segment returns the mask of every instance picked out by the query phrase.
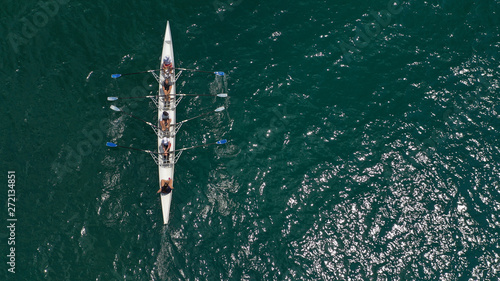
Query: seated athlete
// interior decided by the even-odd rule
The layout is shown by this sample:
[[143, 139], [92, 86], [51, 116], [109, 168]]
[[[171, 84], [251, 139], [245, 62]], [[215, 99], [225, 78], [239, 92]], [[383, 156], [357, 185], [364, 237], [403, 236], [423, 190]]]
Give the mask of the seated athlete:
[[170, 130], [170, 126], [171, 120], [167, 111], [163, 111], [163, 112], [160, 118], [160, 123], [162, 131]]
[[170, 76], [173, 72], [173, 66], [171, 62], [170, 57], [166, 57], [163, 62], [162, 68], [165, 76]]
[[167, 77], [166, 79], [165, 77], [164, 83], [163, 81], [162, 87], [164, 95], [164, 98], [166, 98], [167, 103], [170, 103], [170, 93], [172, 88], [172, 84]]
[[169, 153], [171, 146], [171, 142], [168, 141], [167, 137], [165, 137], [162, 139], [161, 146], [163, 150], [163, 154], [166, 160], [167, 158], [168, 160]]
[[167, 180], [162, 179], [161, 181], [160, 188], [157, 192], [158, 193], [162, 192], [160, 193], [168, 194], [174, 189], [173, 184], [173, 180], [170, 178]]

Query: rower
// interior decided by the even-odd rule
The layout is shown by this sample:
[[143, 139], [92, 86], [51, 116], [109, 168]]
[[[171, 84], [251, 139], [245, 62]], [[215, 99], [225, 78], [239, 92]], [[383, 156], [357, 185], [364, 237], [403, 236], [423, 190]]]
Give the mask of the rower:
[[160, 189], [156, 192], [158, 193], [162, 192], [160, 193], [168, 194], [174, 189], [173, 184], [173, 180], [170, 178], [167, 180], [162, 179], [161, 182]]
[[172, 142], [168, 141], [167, 137], [164, 137], [161, 142], [161, 147], [163, 150], [163, 154], [166, 160], [168, 161], [169, 152], [171, 147], [171, 143]]
[[161, 114], [160, 120], [159, 120], [162, 131], [170, 130], [170, 126], [171, 120], [167, 111], [163, 111], [162, 116]]
[[170, 102], [170, 93], [172, 88], [172, 84], [167, 76], [165, 79], [162, 85], [163, 92], [164, 94], [163, 98], [166, 98], [167, 103], [169, 104]]
[[165, 77], [169, 77], [172, 73], [173, 75], [173, 66], [170, 57], [167, 56], [163, 61], [162, 68], [164, 72]]

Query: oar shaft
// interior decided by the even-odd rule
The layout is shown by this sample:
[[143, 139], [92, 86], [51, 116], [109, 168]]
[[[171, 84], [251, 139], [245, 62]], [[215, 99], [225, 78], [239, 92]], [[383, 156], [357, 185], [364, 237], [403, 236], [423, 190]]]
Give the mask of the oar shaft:
[[192, 69], [180, 68], [173, 68], [176, 69], [188, 71], [198, 72], [214, 74], [221, 76], [224, 76], [224, 72], [218, 71], [208, 71]]
[[150, 122], [144, 120], [129, 113], [125, 112], [122, 112], [132, 117], [145, 123], [156, 128], [158, 127], [156, 126]]
[[133, 75], [138, 74], [151, 72], [160, 70], [162, 69], [155, 69], [153, 70], [149, 70], [138, 72], [133, 73], [117, 74], [112, 74], [111, 77], [113, 78], [117, 78], [128, 75]]
[[132, 73], [119, 74], [122, 76], [131, 75], [146, 73], [153, 71], [156, 71], [154, 70], [149, 70], [148, 71], [144, 71]]
[[172, 124], [170, 125], [180, 125], [186, 122], [203, 116], [213, 113], [221, 112], [222, 111], [226, 109], [224, 107], [220, 107], [216, 109], [208, 112], [206, 112], [194, 117]]
[[[155, 71], [164, 70], [162, 69], [152, 69], [154, 70], [149, 70], [131, 73], [119, 74], [112, 74], [111, 77], [113, 78], [117, 78], [128, 75], [133, 75], [138, 74], [151, 72]], [[208, 73], [215, 74], [220, 76], [224, 76], [224, 72], [218, 71], [206, 71], [193, 69], [179, 68], [172, 68], [181, 70], [197, 72]]]
[[[223, 144], [226, 142], [222, 143], [219, 143], [222, 141], [218, 141], [218, 142], [201, 145], [194, 146], [185, 148], [178, 149], [173, 151], [169, 151], [169, 153], [173, 153], [187, 150], [202, 147], [204, 147], [217, 144]], [[116, 147], [128, 149], [145, 152], [148, 153], [159, 154], [163, 154], [165, 153], [158, 152], [154, 152], [150, 150], [147, 150], [139, 149], [131, 147], [116, 145], [112, 146], [115, 147]]]
[[[130, 97], [108, 97], [108, 100], [112, 100], [112, 101], [120, 99], [130, 99], [149, 98], [162, 97], [166, 95], [150, 95], [148, 96]], [[216, 95], [208, 94], [169, 94], [169, 96], [210, 96], [225, 97], [228, 95], [224, 93], [222, 94], [214, 94]]]
[[197, 72], [208, 73], [212, 73], [212, 74], [215, 72], [211, 71], [206, 71], [193, 69], [179, 68], [173, 68], [175, 69], [189, 71]]
[[150, 153], [152, 151], [148, 150], [138, 149], [136, 148], [124, 146], [117, 145], [116, 147], [129, 149], [139, 151]]
[[196, 148], [201, 147], [203, 147], [218, 144], [216, 143], [208, 143], [210, 144], [199, 145], [191, 147], [184, 148], [178, 149], [172, 152], [178, 152], [187, 150]]
[[156, 95], [152, 95], [148, 96], [134, 97], [121, 97], [117, 99], [131, 99], [142, 98], [146, 98], [159, 97]]
[[144, 120], [132, 114], [122, 110], [114, 106], [111, 106], [112, 109], [116, 111], [121, 112], [131, 117], [141, 121], [151, 126], [156, 129], [158, 129], [158, 127], [150, 122]]
[[187, 122], [188, 121], [201, 117], [209, 114], [215, 111], [209, 111], [211, 112], [207, 112], [191, 118], [187, 119], [184, 120], [177, 123], [175, 123], [175, 125]]

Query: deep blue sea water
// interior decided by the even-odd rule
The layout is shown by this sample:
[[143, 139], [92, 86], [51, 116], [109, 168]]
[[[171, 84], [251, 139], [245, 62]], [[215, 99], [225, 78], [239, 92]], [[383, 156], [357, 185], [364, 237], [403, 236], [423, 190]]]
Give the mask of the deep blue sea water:
[[[30, 0], [1, 2], [0, 103], [0, 179], [3, 225], [0, 232], [1, 280], [498, 280], [500, 276], [499, 92], [500, 8], [499, 0], [413, 1], [253, 1], [239, 0], [191, 1], [124, 1]], [[109, 109], [108, 96], [135, 96], [156, 94], [157, 84], [149, 73], [111, 79], [111, 73], [129, 73], [158, 68], [166, 22], [171, 25], [177, 67], [226, 72], [228, 98], [185, 97], [177, 109], [177, 118], [186, 119], [223, 105], [226, 112], [187, 122], [176, 137], [179, 148], [228, 139], [229, 144], [185, 151], [176, 166], [170, 224], [163, 225], [158, 190], [158, 169], [148, 153], [105, 147], [107, 140], [142, 149], [154, 149], [157, 137], [146, 124]], [[184, 72], [177, 84], [179, 92], [190, 94], [213, 94], [226, 89], [221, 80], [207, 73]], [[112, 103], [150, 122], [157, 118], [153, 101], [138, 99]], [[10, 243], [15, 240], [15, 274], [9, 271]], [[15, 198], [15, 214], [10, 218], [7, 198]], [[16, 181], [12, 189], [8, 182], [9, 171], [15, 171]], [[7, 228], [15, 217], [15, 231]]]

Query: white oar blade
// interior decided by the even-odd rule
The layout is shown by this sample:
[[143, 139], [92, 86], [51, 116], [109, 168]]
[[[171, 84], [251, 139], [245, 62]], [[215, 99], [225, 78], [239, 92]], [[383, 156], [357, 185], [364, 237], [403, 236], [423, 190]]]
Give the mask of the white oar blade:
[[217, 94], [218, 97], [227, 97], [228, 94], [226, 93], [220, 93], [222, 94]]
[[224, 110], [225, 110], [225, 106], [224, 108], [223, 106], [218, 108], [214, 111], [216, 112], [220, 112]]
[[111, 105], [110, 108], [115, 111], [119, 111], [117, 112], [121, 111], [119, 108], [113, 105]]
[[108, 97], [107, 100], [110, 101], [114, 101], [118, 100], [118, 97]]

